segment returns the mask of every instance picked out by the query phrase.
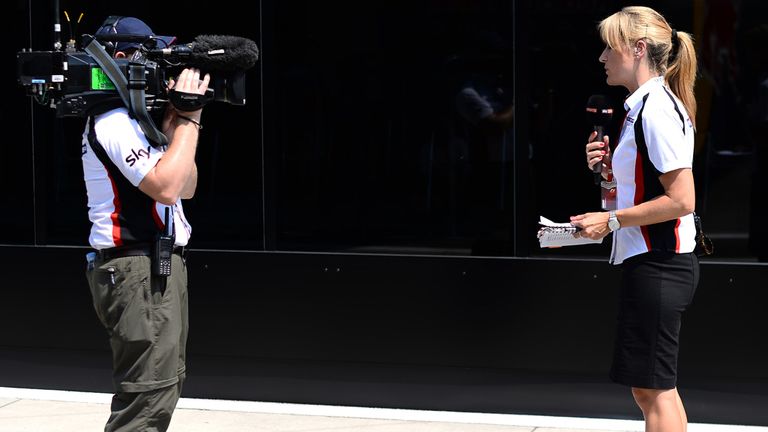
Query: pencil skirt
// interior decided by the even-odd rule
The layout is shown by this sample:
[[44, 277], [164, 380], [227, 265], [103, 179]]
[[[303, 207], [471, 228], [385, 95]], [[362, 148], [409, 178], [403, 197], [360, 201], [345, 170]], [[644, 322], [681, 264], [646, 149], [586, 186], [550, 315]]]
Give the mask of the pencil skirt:
[[629, 258], [622, 263], [622, 273], [619, 300], [619, 310], [613, 361], [609, 377], [615, 382], [632, 387], [652, 389], [672, 389], [676, 387], [680, 329], [683, 312], [689, 307], [693, 299], [699, 279], [699, 264], [696, 255], [692, 253], [681, 254], [653, 251]]

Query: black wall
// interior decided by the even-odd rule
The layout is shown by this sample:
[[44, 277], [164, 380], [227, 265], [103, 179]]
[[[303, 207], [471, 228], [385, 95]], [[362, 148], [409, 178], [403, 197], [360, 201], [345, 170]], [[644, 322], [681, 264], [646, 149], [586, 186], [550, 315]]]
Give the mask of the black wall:
[[[341, 404], [493, 412], [638, 417], [626, 389], [609, 383], [606, 376], [611, 356], [618, 270], [601, 261], [573, 260], [458, 258], [409, 256], [219, 252], [194, 251], [189, 259], [191, 328], [189, 344], [190, 372], [189, 396], [330, 404]], [[24, 363], [6, 363], [0, 384], [108, 391], [109, 361], [107, 338], [95, 318], [83, 274], [85, 249], [68, 248], [1, 247], [0, 272], [4, 275], [0, 346]], [[754, 282], [765, 278], [764, 265], [703, 264], [702, 277], [693, 307], [685, 315], [680, 358], [680, 387], [692, 421], [768, 425], [764, 404], [768, 401], [768, 350], [764, 343], [766, 290], [757, 289]], [[104, 380], [64, 378], [90, 364]], [[74, 357], [81, 360], [65, 374], [51, 375], [51, 361], [62, 369]]]

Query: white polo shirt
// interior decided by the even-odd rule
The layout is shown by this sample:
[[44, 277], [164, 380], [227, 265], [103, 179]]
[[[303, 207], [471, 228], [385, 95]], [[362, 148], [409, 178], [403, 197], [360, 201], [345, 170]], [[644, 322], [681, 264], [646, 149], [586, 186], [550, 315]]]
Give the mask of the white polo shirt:
[[[622, 210], [650, 200], [665, 193], [659, 178], [660, 175], [682, 168], [692, 168], [694, 137], [693, 125], [682, 103], [664, 84], [663, 77], [656, 77], [646, 82], [625, 100], [627, 115], [612, 161], [613, 174], [617, 182], [617, 208]], [[695, 245], [695, 229], [693, 215], [689, 214], [680, 218], [652, 225], [624, 227], [614, 232], [610, 263], [620, 264], [627, 258], [651, 251], [666, 251], [678, 253], [693, 252]]]
[[[84, 176], [88, 197], [89, 215], [92, 225], [89, 242], [94, 249], [101, 249], [130, 244], [152, 242], [164, 226], [165, 208], [172, 208], [177, 247], [187, 245], [192, 230], [185, 217], [180, 199], [173, 207], [156, 202], [137, 188], [144, 177], [157, 163], [164, 152], [150, 145], [137, 122], [129, 116], [126, 108], [118, 108], [94, 117], [92, 131], [90, 121], [86, 126], [82, 140], [82, 157]], [[98, 140], [108, 159], [106, 165], [97, 155], [88, 138]]]

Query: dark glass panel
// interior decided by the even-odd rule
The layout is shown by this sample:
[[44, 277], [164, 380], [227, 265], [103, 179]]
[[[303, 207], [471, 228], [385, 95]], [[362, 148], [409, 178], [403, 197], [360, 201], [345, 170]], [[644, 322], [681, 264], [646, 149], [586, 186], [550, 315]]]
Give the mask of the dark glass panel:
[[277, 178], [277, 249], [296, 250], [489, 255], [507, 254], [511, 249], [512, 169], [513, 136], [512, 51], [513, 21], [511, 1], [404, 1], [368, 3], [352, 6], [347, 2], [292, 1], [275, 4], [275, 66], [273, 85], [277, 94], [274, 114]]

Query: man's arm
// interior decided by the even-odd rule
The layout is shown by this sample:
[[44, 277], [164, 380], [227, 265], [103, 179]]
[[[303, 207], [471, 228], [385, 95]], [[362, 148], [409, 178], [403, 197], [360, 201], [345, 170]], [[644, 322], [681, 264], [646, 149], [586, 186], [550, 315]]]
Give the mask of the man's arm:
[[193, 164], [192, 174], [188, 177], [180, 196], [183, 199], [189, 199], [193, 197], [195, 193], [197, 184], [197, 171], [196, 164]]
[[[159, 161], [147, 174], [139, 184], [139, 189], [157, 201], [167, 205], [173, 205], [182, 197], [193, 194], [196, 184], [196, 175], [195, 156], [199, 130], [196, 123], [172, 114], [170, 117], [172, 138], [167, 150]], [[191, 68], [183, 70], [174, 86], [177, 91], [191, 93], [204, 94], [208, 86], [210, 77], [207, 73], [202, 82], [199, 80], [200, 74], [199, 70]], [[199, 123], [202, 109], [191, 112], [185, 112], [184, 115]]]
[[480, 128], [484, 133], [491, 134], [499, 133], [514, 125], [514, 105], [511, 104], [498, 112], [494, 110], [490, 103], [486, 100], [472, 87], [464, 87], [458, 94], [456, 98], [457, 109], [460, 115], [466, 120]]
[[493, 133], [500, 132], [514, 125], [514, 105], [510, 105], [500, 112], [493, 112], [488, 117], [482, 118], [478, 124], [486, 133]]

